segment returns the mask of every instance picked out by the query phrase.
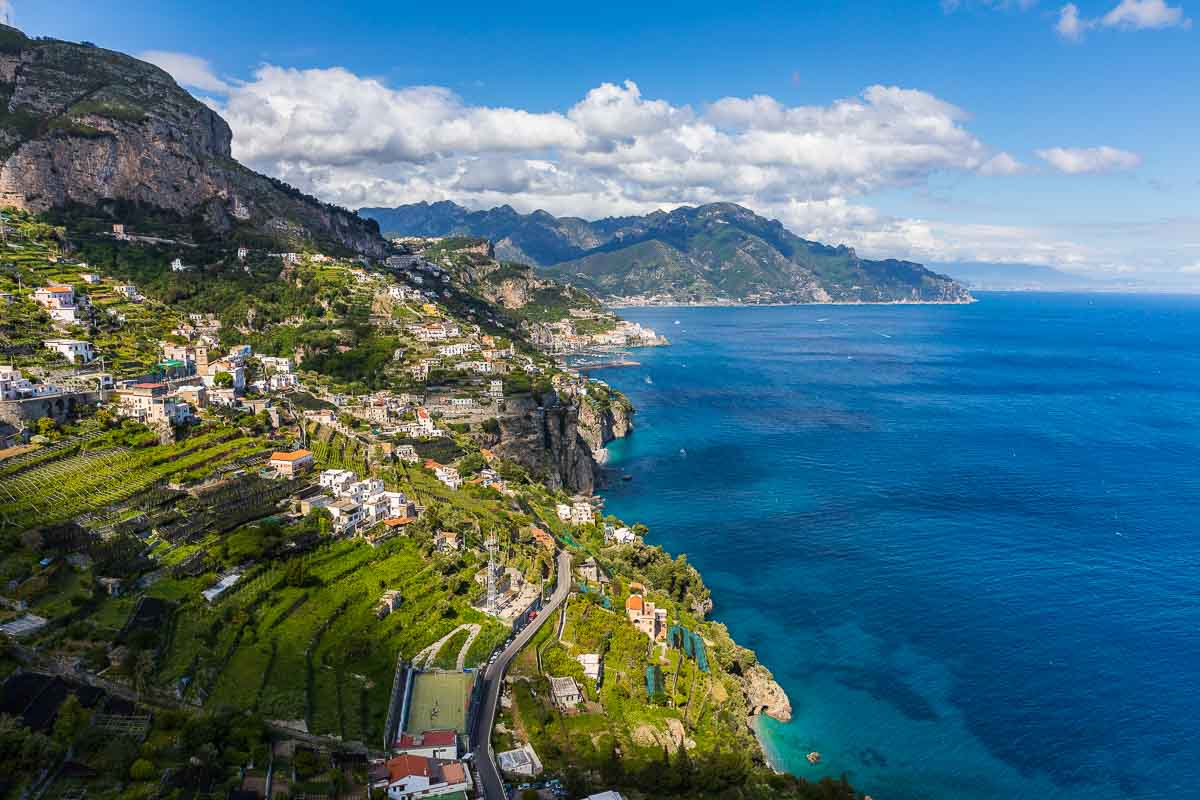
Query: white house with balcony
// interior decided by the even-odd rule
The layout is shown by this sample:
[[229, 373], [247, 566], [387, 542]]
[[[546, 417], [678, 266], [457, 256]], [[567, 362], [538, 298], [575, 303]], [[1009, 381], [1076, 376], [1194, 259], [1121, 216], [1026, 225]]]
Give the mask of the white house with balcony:
[[73, 339], [50, 339], [43, 342], [44, 346], [62, 355], [73, 364], [85, 364], [90, 362], [96, 357], [91, 343], [86, 341]]

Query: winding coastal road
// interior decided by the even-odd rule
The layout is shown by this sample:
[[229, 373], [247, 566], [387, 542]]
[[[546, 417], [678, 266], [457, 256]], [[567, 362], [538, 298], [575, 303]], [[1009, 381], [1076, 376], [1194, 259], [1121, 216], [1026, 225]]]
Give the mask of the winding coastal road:
[[491, 737], [504, 676], [510, 662], [560, 606], [568, 595], [571, 584], [571, 555], [565, 551], [560, 551], [557, 558], [558, 571], [556, 588], [549, 601], [539, 613], [536, 619], [519, 633], [512, 642], [484, 672], [481, 678], [484, 682], [483, 697], [471, 734], [471, 740], [474, 744], [473, 757], [478, 773], [485, 800], [502, 800], [506, 798], [503, 782], [491, 747]]

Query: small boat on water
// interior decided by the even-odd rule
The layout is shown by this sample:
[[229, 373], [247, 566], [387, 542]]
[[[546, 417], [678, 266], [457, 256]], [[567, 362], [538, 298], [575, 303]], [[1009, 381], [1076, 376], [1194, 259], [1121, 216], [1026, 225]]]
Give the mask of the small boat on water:
[[631, 481], [633, 476], [629, 474], [624, 474], [620, 477], [622, 481]]
[[815, 765], [821, 763], [821, 753], [814, 751], [809, 753], [808, 753], [806, 757], [810, 764]]

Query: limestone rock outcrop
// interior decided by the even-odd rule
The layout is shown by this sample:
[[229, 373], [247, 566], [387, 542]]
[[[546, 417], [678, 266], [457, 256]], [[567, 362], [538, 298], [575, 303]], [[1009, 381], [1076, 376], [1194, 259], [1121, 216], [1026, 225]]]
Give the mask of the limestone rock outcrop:
[[85, 44], [28, 38], [13, 27], [0, 27], [0, 203], [36, 211], [110, 206], [116, 223], [121, 212], [133, 208], [160, 210], [224, 234], [239, 228], [259, 239], [268, 239], [286, 249], [307, 244], [379, 256], [386, 250], [376, 223], [304, 195], [293, 188], [248, 169], [232, 159], [232, 130], [219, 114], [181, 89], [165, 71], [126, 55]]

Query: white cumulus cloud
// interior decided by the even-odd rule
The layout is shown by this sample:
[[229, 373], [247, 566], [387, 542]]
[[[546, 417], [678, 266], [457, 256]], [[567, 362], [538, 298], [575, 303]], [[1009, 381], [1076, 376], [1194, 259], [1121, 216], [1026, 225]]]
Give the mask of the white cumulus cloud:
[[1121, 0], [1120, 4], [1101, 17], [1101, 23], [1106, 26], [1132, 30], [1155, 29], [1174, 27], [1190, 28], [1192, 23], [1185, 15], [1181, 6], [1170, 6], [1163, 0]]
[[[232, 125], [236, 158], [326, 200], [355, 208], [448, 199], [475, 209], [507, 204], [523, 212], [536, 210], [595, 219], [718, 201], [736, 202], [783, 222], [802, 237], [853, 246], [864, 256], [937, 261], [982, 259], [1119, 269], [1128, 264], [1125, 251], [1145, 257], [1145, 231], [1057, 230], [1033, 226], [955, 223], [887, 215], [868, 203], [873, 193], [923, 187], [938, 176], [1005, 176], [1029, 171], [1015, 155], [987, 145], [970, 130], [970, 114], [954, 104], [920, 89], [877, 85], [825, 104], [790, 105], [767, 95], [719, 98], [691, 107], [648, 96], [632, 81], [602, 83], [561, 108], [536, 111], [472, 103], [440, 86], [395, 86], [339, 68], [299, 69], [263, 65], [247, 81], [219, 80], [210, 70], [179, 79], [199, 89], [206, 73], [217, 101], [208, 101]], [[1039, 150], [1038, 156], [1059, 171], [1073, 174], [1130, 168], [1140, 163], [1137, 155], [1109, 147]], [[1155, 263], [1192, 264], [1194, 256], [1176, 262], [1165, 246]], [[1184, 234], [1174, 229], [1156, 240], [1174, 241]]]
[[1000, 152], [990, 158], [979, 167], [978, 172], [982, 175], [988, 176], [1020, 174], [1026, 170], [1026, 166], [1006, 152]]
[[1135, 153], [1108, 146], [1086, 148], [1071, 148], [1057, 147], [1037, 150], [1036, 155], [1058, 171], [1067, 174], [1079, 174], [1102, 173], [1132, 169], [1141, 164], [1141, 157]]
[[1081, 17], [1077, 6], [1073, 3], [1068, 3], [1059, 9], [1059, 16], [1055, 29], [1060, 36], [1071, 41], [1080, 41], [1088, 28], [1092, 27], [1092, 22]]
[[879, 189], [919, 184], [938, 171], [1008, 173], [1015, 165], [996, 156], [966, 128], [966, 112], [924, 91], [873, 85], [859, 95], [820, 106], [788, 106], [771, 97], [721, 98], [698, 109], [644, 96], [635, 82], [601, 84], [564, 111], [533, 112], [512, 108], [471, 105], [447, 88], [426, 86], [394, 88], [340, 68], [300, 70], [265, 65], [248, 82], [230, 87], [220, 110], [233, 127], [235, 156], [334, 201], [354, 205], [505, 196], [559, 213], [581, 213], [577, 204], [625, 214], [666, 205], [727, 200], [769, 205], [852, 197]]
[[138, 58], [158, 66], [172, 76], [180, 85], [205, 91], [224, 94], [230, 91], [232, 86], [217, 76], [212, 69], [210, 62], [202, 58], [190, 54], [168, 51], [150, 50], [137, 54]]
[[1099, 18], [1084, 18], [1075, 3], [1068, 3], [1060, 8], [1058, 20], [1055, 27], [1059, 35], [1068, 40], [1080, 42], [1087, 30], [1100, 27], [1130, 31], [1160, 29], [1177, 27], [1189, 30], [1192, 26], [1192, 20], [1185, 16], [1182, 6], [1171, 6], [1164, 0], [1121, 0], [1121, 2]]

